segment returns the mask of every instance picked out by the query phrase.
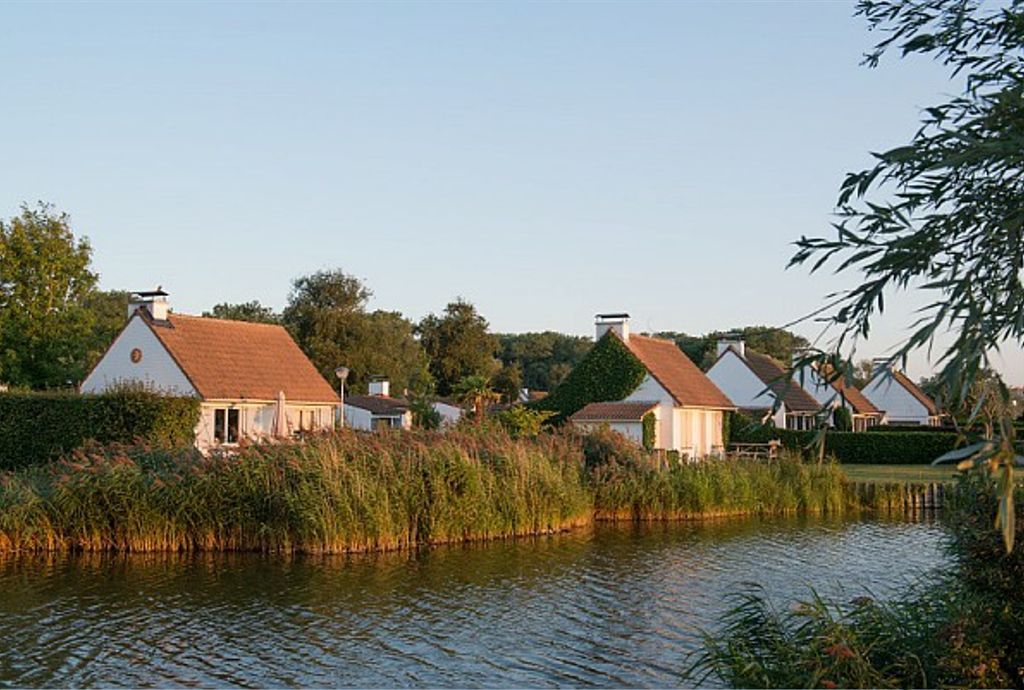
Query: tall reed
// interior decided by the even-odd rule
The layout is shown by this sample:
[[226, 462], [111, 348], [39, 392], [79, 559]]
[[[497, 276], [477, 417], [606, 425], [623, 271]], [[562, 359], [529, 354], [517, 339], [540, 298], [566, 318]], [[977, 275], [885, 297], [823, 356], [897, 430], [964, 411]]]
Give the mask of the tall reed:
[[171, 451], [125, 446], [89, 447], [53, 464], [0, 474], [0, 550], [119, 550], [134, 551], [253, 550], [269, 552], [343, 552], [400, 549], [422, 545], [548, 533], [577, 527], [598, 519], [652, 520], [752, 514], [837, 513], [850, 507], [841, 473], [832, 465], [805, 464], [794, 456], [771, 462], [728, 459], [660, 468], [652, 457], [617, 437], [566, 433], [543, 434], [533, 439], [513, 439], [499, 428], [484, 427], [465, 430], [371, 434], [344, 432], [310, 438], [306, 442], [250, 446], [235, 453], [204, 456], [193, 450]]
[[408, 434], [362, 435], [342, 433], [295, 444], [254, 446], [232, 455], [203, 456], [192, 450], [177, 453], [130, 447], [90, 448], [50, 466], [0, 475], [0, 550], [236, 550], [334, 552], [398, 549], [416, 545], [541, 533], [574, 527], [590, 521], [592, 510], [570, 442], [557, 436], [533, 443], [465, 435]]

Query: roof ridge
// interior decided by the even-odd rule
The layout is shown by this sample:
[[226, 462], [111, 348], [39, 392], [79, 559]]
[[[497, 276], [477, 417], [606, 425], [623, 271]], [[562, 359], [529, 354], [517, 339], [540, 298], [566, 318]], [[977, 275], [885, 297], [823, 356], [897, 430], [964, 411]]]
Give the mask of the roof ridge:
[[228, 319], [217, 317], [178, 313], [173, 311], [168, 313], [168, 319], [181, 318], [188, 320], [194, 320], [206, 322], [213, 322], [231, 324], [241, 324], [247, 326], [285, 328], [283, 324], [242, 320], [240, 319]]

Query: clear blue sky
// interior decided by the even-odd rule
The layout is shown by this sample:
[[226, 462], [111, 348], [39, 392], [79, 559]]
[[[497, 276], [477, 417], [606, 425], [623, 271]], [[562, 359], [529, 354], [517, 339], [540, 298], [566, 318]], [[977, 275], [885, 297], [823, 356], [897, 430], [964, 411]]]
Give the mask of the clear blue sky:
[[[914, 131], [919, 110], [954, 89], [943, 71], [925, 60], [892, 62], [872, 71], [857, 64], [873, 39], [848, 2], [621, 3], [392, 3], [372, 4], [0, 4], [0, 215], [14, 215], [21, 200], [48, 200], [72, 215], [76, 231], [91, 238], [102, 287], [137, 289], [163, 284], [178, 311], [198, 313], [218, 302], [255, 300], [283, 307], [293, 277], [336, 266], [365, 280], [375, 293], [372, 306], [400, 311], [415, 320], [460, 294], [475, 303], [497, 331], [555, 330], [589, 334], [594, 312], [627, 310], [639, 329], [701, 332], [748, 324], [782, 324], [816, 307], [824, 294], [853, 280], [783, 270], [798, 235], [826, 232], [842, 174], [869, 163], [868, 152], [904, 142]], [[898, 341], [914, 300], [903, 299], [857, 355], [875, 356]], [[1024, 384], [1024, 355], [1014, 348], [1002, 368], [1012, 382]], [[910, 369], [915, 376], [929, 371], [923, 355]]]

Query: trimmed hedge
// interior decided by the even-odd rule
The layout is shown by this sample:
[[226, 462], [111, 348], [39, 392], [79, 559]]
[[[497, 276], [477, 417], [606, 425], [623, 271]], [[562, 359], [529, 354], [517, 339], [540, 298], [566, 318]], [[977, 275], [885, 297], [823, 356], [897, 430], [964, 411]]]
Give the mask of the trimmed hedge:
[[[825, 451], [827, 455], [833, 455], [840, 463], [857, 464], [928, 464], [943, 454], [957, 448], [957, 435], [944, 432], [880, 432], [874, 433], [829, 431], [826, 435]], [[731, 430], [731, 441], [741, 443], [763, 443], [775, 439], [780, 440], [786, 448], [797, 450], [804, 449], [814, 441], [817, 431], [795, 431], [759, 426], [753, 428], [749, 425], [733, 424]]]
[[942, 426], [938, 427], [918, 425], [876, 425], [868, 428], [868, 431], [875, 433], [939, 433], [956, 434], [957, 432], [955, 428], [951, 426]]
[[44, 463], [80, 447], [87, 441], [92, 440], [103, 444], [139, 442], [162, 447], [181, 447], [193, 445], [195, 438], [195, 428], [199, 419], [200, 401], [194, 398], [169, 397], [137, 389], [126, 389], [99, 395], [81, 395], [69, 393], [0, 393], [0, 471]]
[[573, 369], [562, 383], [546, 397], [530, 405], [536, 409], [554, 412], [558, 415], [551, 421], [561, 422], [589, 403], [621, 400], [634, 391], [644, 379], [646, 369], [621, 340], [608, 331]]

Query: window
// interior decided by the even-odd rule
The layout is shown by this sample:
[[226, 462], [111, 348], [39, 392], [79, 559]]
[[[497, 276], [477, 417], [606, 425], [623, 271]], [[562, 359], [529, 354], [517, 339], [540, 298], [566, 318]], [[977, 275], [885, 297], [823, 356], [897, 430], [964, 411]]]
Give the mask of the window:
[[239, 435], [239, 410], [232, 408], [218, 408], [214, 410], [214, 439], [216, 443], [227, 443], [231, 444], [238, 443]]

